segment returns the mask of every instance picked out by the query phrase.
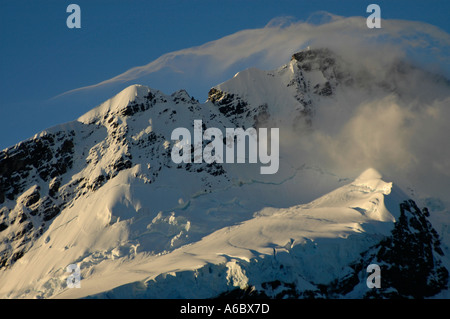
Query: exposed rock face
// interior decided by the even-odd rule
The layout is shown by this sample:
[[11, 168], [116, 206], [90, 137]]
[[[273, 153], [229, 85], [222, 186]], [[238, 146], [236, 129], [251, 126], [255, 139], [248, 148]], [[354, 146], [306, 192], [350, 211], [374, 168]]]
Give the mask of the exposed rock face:
[[[285, 282], [278, 280], [262, 283], [259, 289], [248, 287], [244, 289], [236, 289], [218, 296], [218, 298], [274, 298], [278, 299], [295, 298], [378, 298], [414, 298], [419, 299], [431, 297], [448, 288], [449, 272], [443, 265], [442, 259], [444, 255], [440, 245], [439, 237], [427, 218], [429, 214], [427, 208], [420, 209], [412, 199], [399, 205], [400, 217], [391, 234], [367, 251], [363, 252], [360, 259], [349, 265], [351, 269], [350, 273], [326, 285], [321, 284], [317, 285], [314, 290], [305, 290], [291, 282]], [[380, 266], [381, 288], [366, 288], [366, 281], [370, 273], [366, 272], [367, 266], [374, 264]]]
[[[45, 224], [50, 221], [58, 214], [65, 203], [57, 198], [58, 186], [57, 179], [71, 168], [73, 164], [74, 145], [73, 141], [74, 131], [69, 132], [58, 132], [54, 134], [48, 134], [20, 143], [13, 147], [5, 150], [0, 155], [0, 203], [7, 201], [9, 205], [4, 205], [1, 209], [0, 219], [4, 221], [0, 225], [0, 233], [3, 237], [0, 249], [0, 269], [14, 263], [17, 259], [21, 258], [31, 245], [33, 240], [40, 236], [45, 229]], [[39, 180], [48, 186], [48, 190], [44, 191], [37, 184]]]
[[443, 252], [441, 248], [438, 234], [427, 219], [429, 215], [427, 208], [420, 209], [412, 199], [400, 205], [400, 217], [391, 235], [382, 241], [372, 250], [362, 255], [366, 262], [379, 264], [382, 270], [382, 289], [373, 289], [366, 297], [379, 297], [390, 298], [394, 297], [415, 298], [431, 297], [447, 287], [449, 273], [442, 263]]

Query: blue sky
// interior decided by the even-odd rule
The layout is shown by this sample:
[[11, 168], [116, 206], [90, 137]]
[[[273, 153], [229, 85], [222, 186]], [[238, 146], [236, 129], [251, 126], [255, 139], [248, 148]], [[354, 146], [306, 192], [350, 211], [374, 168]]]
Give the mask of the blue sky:
[[[367, 5], [373, 2], [381, 6], [381, 19], [396, 19], [425, 22], [450, 33], [449, 0], [417, 1], [337, 1], [264, 1], [166, 0], [162, 1], [122, 0], [72, 0], [12, 1], [0, 0], [0, 150], [32, 136], [46, 128], [75, 119], [131, 83], [121, 83], [85, 93], [75, 93], [56, 98], [62, 93], [108, 80], [134, 67], [145, 65], [170, 52], [196, 47], [243, 30], [264, 28], [273, 18], [290, 16], [293, 21], [307, 21], [314, 12], [325, 11], [343, 17], [360, 16], [365, 18]], [[219, 83], [207, 81], [224, 81], [237, 69], [251, 66], [251, 59], [244, 60], [218, 75], [203, 78], [196, 72], [187, 72], [177, 80], [165, 71], [156, 73], [150, 78], [142, 78], [143, 83], [169, 94], [178, 89], [185, 88], [195, 97], [203, 101], [209, 87]], [[66, 7], [74, 2], [81, 7], [81, 29], [69, 29], [66, 25]], [[274, 65], [266, 65], [270, 69]]]

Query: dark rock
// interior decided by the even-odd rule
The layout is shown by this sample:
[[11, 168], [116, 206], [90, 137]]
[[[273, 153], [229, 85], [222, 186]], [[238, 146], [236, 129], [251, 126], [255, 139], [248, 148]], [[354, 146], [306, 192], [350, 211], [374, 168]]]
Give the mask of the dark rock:
[[370, 298], [423, 298], [433, 296], [447, 288], [449, 277], [449, 272], [443, 265], [439, 257], [443, 255], [437, 233], [432, 227], [431, 223], [427, 220], [428, 210], [419, 208], [413, 200], [407, 200], [400, 205], [400, 216], [394, 227], [392, 234], [368, 251], [363, 253], [361, 260], [352, 264], [353, 273], [335, 282], [328, 287], [328, 294], [345, 294], [352, 290], [360, 280], [366, 276], [365, 269], [369, 264], [379, 264], [381, 269], [381, 288], [369, 291], [365, 297]]
[[60, 208], [56, 206], [54, 206], [47, 209], [43, 212], [43, 221], [48, 221], [52, 219], [60, 213]]
[[38, 202], [40, 198], [40, 194], [39, 191], [36, 191], [31, 194], [25, 199], [24, 204], [27, 207], [29, 207]]
[[0, 232], [1, 232], [9, 227], [8, 226], [5, 222], [4, 222], [0, 224]]

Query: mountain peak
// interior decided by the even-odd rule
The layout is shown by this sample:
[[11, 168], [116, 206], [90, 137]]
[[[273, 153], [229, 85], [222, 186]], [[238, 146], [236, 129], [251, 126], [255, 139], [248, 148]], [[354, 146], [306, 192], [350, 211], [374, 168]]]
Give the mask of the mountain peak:
[[309, 47], [307, 47], [307, 48], [298, 52], [293, 54], [291, 58], [291, 60], [295, 60], [299, 62], [300, 62], [317, 59], [320, 58], [331, 58], [336, 55], [329, 49], [327, 48], [315, 48], [313, 49]]
[[[74, 121], [51, 129], [0, 153], [0, 298], [34, 298], [104, 296], [108, 297], [183, 298], [210, 298], [239, 289], [249, 289], [275, 297], [326, 297], [367, 296], [365, 282], [358, 286], [368, 264], [375, 263], [383, 266], [383, 277], [390, 281], [385, 287], [389, 293], [398, 288], [399, 296], [432, 296], [446, 288], [448, 276], [438, 263], [442, 254], [437, 233], [428, 221], [429, 211], [419, 209], [397, 186], [383, 180], [380, 172], [373, 168], [366, 169], [351, 183], [345, 176], [338, 176], [313, 163], [320, 151], [299, 159], [298, 152], [312, 149], [300, 137], [310, 138], [309, 132], [322, 132], [312, 120], [317, 115], [318, 123], [326, 123], [336, 112], [323, 117], [329, 106], [347, 97], [347, 84], [356, 74], [349, 71], [350, 63], [329, 50], [309, 48], [294, 55], [290, 63], [271, 71], [250, 68], [211, 89], [208, 103], [199, 103], [183, 89], [169, 95], [142, 85], [131, 85]], [[211, 128], [234, 128], [277, 128], [290, 133], [280, 144], [280, 172], [269, 176], [256, 175], [260, 168], [250, 163], [196, 161], [196, 148], [204, 154], [209, 144], [203, 132]], [[80, 269], [83, 289], [68, 289], [66, 267], [76, 263]], [[194, 148], [193, 161], [174, 163], [171, 152], [186, 141], [187, 150]], [[176, 127], [191, 132], [196, 119], [202, 119], [201, 133], [191, 141], [191, 134], [177, 142], [173, 137]], [[414, 292], [402, 290], [405, 282], [416, 282], [417, 274], [423, 283]], [[356, 79], [349, 91], [365, 90]], [[398, 269], [408, 269], [398, 281]], [[416, 271], [416, 257], [420, 257], [420, 268]], [[437, 224], [444, 233], [447, 223]], [[364, 97], [379, 97], [361, 91]]]
[[311, 49], [308, 47], [307, 49], [303, 50], [292, 55], [291, 61], [297, 61], [303, 70], [308, 72], [309, 71], [317, 69], [323, 71], [335, 65], [338, 58], [336, 54], [332, 51], [326, 48]]
[[353, 185], [358, 186], [362, 186], [362, 187], [370, 189], [371, 192], [380, 192], [385, 195], [389, 195], [392, 190], [392, 182], [386, 182], [382, 180], [382, 175], [377, 170], [373, 168], [367, 169], [361, 174], [357, 177], [353, 183]]
[[78, 121], [85, 123], [93, 123], [96, 119], [100, 119], [110, 113], [120, 113], [123, 109], [127, 108], [130, 103], [136, 101], [145, 99], [151, 92], [153, 90], [146, 86], [135, 84], [127, 87], [113, 97], [104, 102], [95, 108], [89, 111], [80, 117]]

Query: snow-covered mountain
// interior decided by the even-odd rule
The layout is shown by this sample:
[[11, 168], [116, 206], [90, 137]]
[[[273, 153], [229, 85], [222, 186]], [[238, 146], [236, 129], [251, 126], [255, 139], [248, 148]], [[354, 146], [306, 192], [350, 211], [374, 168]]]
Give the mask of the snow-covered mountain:
[[[353, 69], [350, 62], [326, 49], [308, 49], [293, 55], [289, 63], [272, 72], [249, 68], [210, 90], [208, 100], [202, 104], [182, 89], [170, 95], [141, 85], [132, 85], [76, 120], [47, 130], [0, 153], [0, 298], [77, 298], [86, 297], [109, 298], [211, 298], [220, 296], [311, 297], [339, 298], [388, 297], [449, 297], [449, 211], [441, 201], [433, 200], [433, 209], [421, 208], [392, 180], [383, 178], [377, 170], [368, 167], [357, 176], [341, 176], [331, 169], [299, 156], [303, 149], [296, 137], [308, 139], [323, 111], [322, 106], [347, 98], [352, 102], [394, 93], [404, 97], [406, 88], [398, 85], [395, 75], [382, 82]], [[173, 163], [170, 153], [177, 142], [171, 139], [174, 128], [184, 127], [192, 131], [195, 120], [201, 120], [204, 129], [280, 127], [280, 164], [277, 174], [260, 175], [260, 163]], [[382, 288], [368, 289], [366, 266], [377, 263], [381, 268]], [[77, 263], [81, 271], [81, 288], [68, 288], [66, 266]], [[406, 77], [415, 70], [405, 64], [393, 65], [391, 74]]]

